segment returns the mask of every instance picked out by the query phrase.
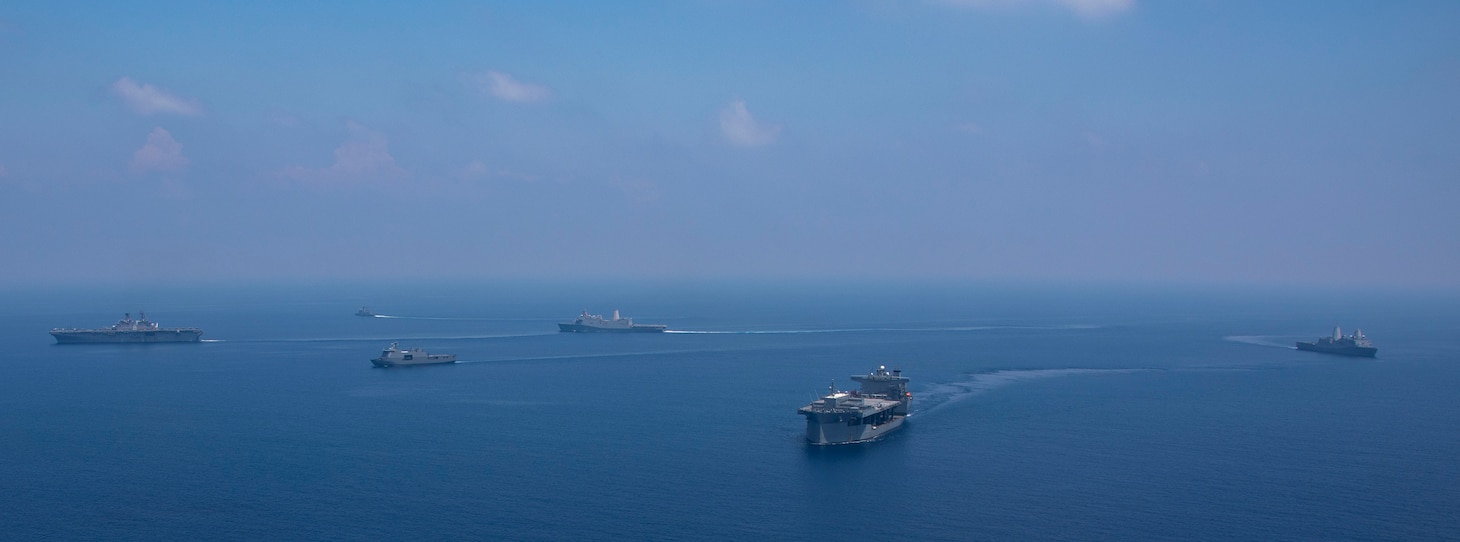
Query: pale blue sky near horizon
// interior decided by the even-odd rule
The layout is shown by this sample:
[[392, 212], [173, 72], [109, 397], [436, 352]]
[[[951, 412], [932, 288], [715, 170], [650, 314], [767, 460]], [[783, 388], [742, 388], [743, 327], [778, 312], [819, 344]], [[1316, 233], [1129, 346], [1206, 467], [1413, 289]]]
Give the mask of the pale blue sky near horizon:
[[91, 281], [343, 279], [861, 279], [1460, 287], [1460, 3], [1447, 1], [866, 0], [793, 2], [705, 0], [672, 2], [501, 2], [129, 3], [17, 2], [0, 5], [0, 222], [0, 283]]

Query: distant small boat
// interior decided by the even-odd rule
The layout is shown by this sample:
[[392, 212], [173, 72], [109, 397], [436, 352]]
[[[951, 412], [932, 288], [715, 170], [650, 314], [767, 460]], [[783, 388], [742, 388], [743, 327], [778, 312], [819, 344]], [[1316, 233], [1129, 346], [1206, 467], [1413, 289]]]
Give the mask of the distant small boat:
[[1331, 337], [1322, 337], [1312, 342], [1296, 342], [1297, 349], [1316, 352], [1340, 355], [1363, 357], [1376, 357], [1377, 349], [1361, 330], [1356, 329], [1354, 334], [1346, 336], [1342, 334], [1341, 328], [1336, 326]]
[[373, 317], [378, 316], [367, 306], [362, 306], [355, 314], [356, 316], [363, 317]]
[[456, 363], [457, 357], [453, 354], [429, 354], [422, 349], [416, 348], [407, 350], [398, 348], [398, 343], [393, 343], [382, 351], [380, 357], [371, 360], [375, 366], [384, 368], [388, 367], [414, 365], [443, 364]]

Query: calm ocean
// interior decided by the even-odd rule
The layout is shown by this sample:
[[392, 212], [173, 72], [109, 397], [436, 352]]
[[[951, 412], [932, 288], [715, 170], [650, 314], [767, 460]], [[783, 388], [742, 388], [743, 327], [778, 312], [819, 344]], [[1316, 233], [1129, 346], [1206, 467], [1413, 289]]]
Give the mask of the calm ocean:
[[[0, 413], [0, 537], [9, 540], [813, 540], [1208, 539], [1259, 540], [1460, 540], [1460, 300], [1419, 294], [910, 286], [622, 284], [334, 285], [0, 291]], [[827, 449], [807, 447], [797, 409], [827, 388], [885, 363], [913, 379], [914, 413], [907, 428], [884, 443]], [[207, 343], [175, 345], [54, 345], [48, 328], [103, 326], [140, 309], [165, 326], [202, 326]], [[581, 313], [617, 310], [643, 323], [667, 323], [675, 333], [640, 335], [560, 335], [554, 323]], [[1335, 324], [1362, 327], [1380, 349], [1378, 359], [1353, 359], [1294, 351], [1291, 343], [1330, 333]], [[459, 355], [457, 365], [378, 370], [367, 361], [391, 342]], [[389, 318], [355, 317], [362, 304]]]

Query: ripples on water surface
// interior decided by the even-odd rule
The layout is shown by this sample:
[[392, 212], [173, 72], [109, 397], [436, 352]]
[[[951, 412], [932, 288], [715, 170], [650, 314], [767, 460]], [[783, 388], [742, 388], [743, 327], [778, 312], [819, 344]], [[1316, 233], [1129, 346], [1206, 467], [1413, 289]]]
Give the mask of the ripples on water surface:
[[[870, 540], [1069, 539], [1458, 539], [1460, 428], [1459, 312], [1453, 302], [1377, 296], [1355, 302], [1248, 295], [1009, 294], [970, 288], [886, 293], [828, 289], [806, 292], [566, 288], [337, 288], [4, 293], [0, 335], [11, 352], [0, 361], [0, 467], [8, 502], [0, 511], [7, 539], [401, 539], [804, 540], [836, 536]], [[827, 449], [805, 446], [796, 409], [826, 388], [885, 363], [913, 378], [914, 414], [907, 429], [878, 444]], [[98, 325], [140, 308], [165, 325], [198, 325], [207, 331], [204, 344], [55, 346], [45, 332], [49, 327]], [[601, 312], [619, 308], [642, 323], [668, 323], [675, 334], [594, 335], [556, 334], [554, 324], [586, 307]], [[1381, 348], [1376, 361], [1292, 351], [1291, 342], [1324, 335], [1335, 324], [1363, 327]], [[459, 355], [457, 365], [379, 370], [367, 361], [391, 341]], [[352, 313], [365, 303], [392, 317], [359, 318]]]

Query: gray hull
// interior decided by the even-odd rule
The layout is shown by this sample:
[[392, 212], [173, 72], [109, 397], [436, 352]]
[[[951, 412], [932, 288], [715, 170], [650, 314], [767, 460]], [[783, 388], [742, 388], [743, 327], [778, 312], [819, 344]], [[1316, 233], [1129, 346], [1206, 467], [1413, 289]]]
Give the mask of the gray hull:
[[811, 445], [821, 446], [869, 442], [878, 440], [900, 429], [905, 423], [912, 397], [906, 388], [909, 379], [901, 376], [901, 369], [886, 370], [886, 366], [879, 366], [876, 370], [864, 375], [853, 375], [852, 379], [861, 384], [861, 391], [837, 391], [833, 385], [829, 387], [829, 394], [801, 408], [796, 412], [806, 417], [806, 439]]
[[1296, 347], [1300, 350], [1339, 355], [1357, 357], [1376, 357], [1377, 348], [1371, 347], [1364, 347], [1348, 345], [1331, 345], [1313, 342], [1297, 342]]
[[431, 365], [450, 364], [456, 363], [456, 357], [452, 356], [447, 359], [426, 359], [406, 361], [395, 361], [376, 359], [371, 360], [375, 367], [385, 368], [407, 366]]
[[50, 332], [59, 344], [93, 344], [116, 343], [176, 343], [199, 342], [202, 334], [200, 329], [159, 329], [155, 330], [124, 331], [116, 330], [58, 330]]
[[559, 323], [560, 332], [593, 333], [663, 333], [667, 328], [667, 326], [659, 325], [640, 325], [636, 324], [628, 327], [597, 327], [588, 325], [569, 323]]
[[809, 420], [806, 429], [806, 438], [810, 444], [821, 446], [870, 442], [880, 439], [901, 428], [904, 424], [906, 416], [895, 416], [885, 423], [878, 425], [848, 425], [844, 423], [819, 423], [814, 420]]

